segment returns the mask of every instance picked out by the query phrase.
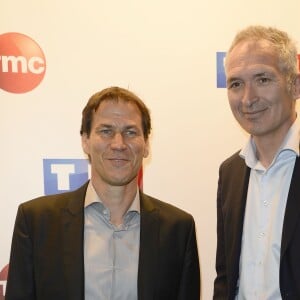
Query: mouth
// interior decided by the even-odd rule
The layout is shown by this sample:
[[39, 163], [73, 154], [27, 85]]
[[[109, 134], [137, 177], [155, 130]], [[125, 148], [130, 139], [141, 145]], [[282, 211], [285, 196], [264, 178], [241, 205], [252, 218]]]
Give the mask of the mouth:
[[264, 109], [259, 109], [251, 111], [242, 111], [242, 114], [248, 118], [256, 118], [261, 116], [261, 114], [262, 114], [268, 109], [266, 108], [262, 108]]
[[108, 159], [107, 159], [112, 165], [117, 167], [121, 167], [125, 165], [129, 162], [129, 160], [125, 158], [110, 158]]

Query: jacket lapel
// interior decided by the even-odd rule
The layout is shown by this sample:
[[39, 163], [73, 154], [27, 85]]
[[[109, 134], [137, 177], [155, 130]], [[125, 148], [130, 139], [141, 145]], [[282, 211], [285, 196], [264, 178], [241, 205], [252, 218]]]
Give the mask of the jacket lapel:
[[239, 253], [241, 244], [241, 239], [243, 228], [243, 223], [245, 211], [247, 195], [248, 186], [249, 182], [250, 170], [245, 164], [242, 159], [238, 158], [238, 160], [233, 167], [227, 170], [228, 174], [223, 174], [224, 182], [221, 186], [227, 187], [227, 191], [223, 191], [227, 194], [225, 197], [226, 201], [223, 205], [223, 214], [225, 215], [224, 222], [225, 230], [228, 234], [227, 238], [231, 241], [228, 245], [232, 245], [232, 249], [226, 249], [235, 257], [239, 257]]
[[281, 259], [284, 254], [292, 238], [295, 233], [295, 226], [299, 223], [300, 217], [300, 191], [299, 187], [300, 169], [300, 157], [297, 157], [296, 160], [292, 177], [288, 196], [285, 213], [283, 228], [282, 234], [281, 251]]
[[[232, 168], [227, 168], [222, 177], [224, 181], [220, 188], [219, 192], [225, 193], [225, 198], [226, 200], [222, 207], [224, 218], [224, 230], [227, 234], [225, 243], [227, 244], [226, 251], [228, 253], [227, 264], [229, 280], [229, 292], [232, 296], [235, 292], [236, 286], [239, 274], [239, 261], [240, 257], [243, 228], [243, 223], [245, 211], [248, 186], [249, 182], [250, 170], [246, 165], [243, 159], [239, 158], [234, 160]], [[222, 186], [226, 187], [226, 191], [222, 191]]]
[[76, 191], [70, 193], [70, 200], [67, 207], [61, 210], [63, 251], [64, 267], [64, 276], [66, 284], [66, 293], [69, 300], [84, 300], [84, 268], [83, 245], [84, 221], [84, 209], [83, 209], [87, 183]]
[[141, 197], [141, 216], [140, 239], [139, 267], [138, 270], [138, 299], [154, 299], [156, 287], [156, 281], [153, 279], [158, 277], [158, 260], [159, 238], [159, 213], [158, 209], [154, 207], [150, 199], [144, 194], [140, 193]]

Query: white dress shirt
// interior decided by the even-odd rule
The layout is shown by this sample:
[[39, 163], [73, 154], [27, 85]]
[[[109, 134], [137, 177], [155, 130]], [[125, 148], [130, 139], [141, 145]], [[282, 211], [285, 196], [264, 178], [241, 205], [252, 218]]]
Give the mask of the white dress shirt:
[[251, 137], [240, 153], [240, 156], [245, 159], [246, 165], [251, 168], [244, 221], [240, 262], [239, 277], [236, 300], [274, 300], [281, 299], [279, 284], [279, 270], [282, 230], [286, 204], [292, 175], [296, 157], [299, 156], [299, 137], [300, 127], [299, 120], [296, 120], [289, 130], [280, 148], [274, 158], [270, 166], [266, 170], [256, 157], [256, 150], [254, 142]]

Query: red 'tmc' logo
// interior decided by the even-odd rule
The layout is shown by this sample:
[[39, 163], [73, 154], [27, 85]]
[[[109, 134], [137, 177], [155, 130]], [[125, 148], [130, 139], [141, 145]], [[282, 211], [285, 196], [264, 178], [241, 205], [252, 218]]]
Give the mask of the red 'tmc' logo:
[[30, 91], [39, 85], [44, 77], [46, 69], [46, 60], [43, 52], [39, 45], [31, 38], [21, 33], [10, 32], [0, 35], [0, 88], [8, 92], [15, 93], [24, 93]]
[[5, 298], [5, 294], [6, 284], [8, 272], [9, 265], [6, 265], [0, 272], [0, 300], [4, 300]]

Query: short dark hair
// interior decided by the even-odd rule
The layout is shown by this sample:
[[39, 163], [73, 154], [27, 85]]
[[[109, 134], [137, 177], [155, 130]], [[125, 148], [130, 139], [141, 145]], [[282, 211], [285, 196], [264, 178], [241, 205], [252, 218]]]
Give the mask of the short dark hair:
[[143, 132], [145, 140], [147, 140], [149, 135], [151, 131], [151, 121], [150, 114], [149, 110], [145, 104], [140, 98], [130, 91], [126, 89], [118, 87], [110, 87], [98, 92], [91, 96], [82, 112], [82, 121], [81, 125], [80, 134], [85, 134], [89, 137], [91, 131], [91, 127], [93, 119], [93, 113], [96, 112], [100, 105], [104, 101], [113, 101], [117, 102], [122, 101], [132, 103], [136, 105], [141, 114]]

